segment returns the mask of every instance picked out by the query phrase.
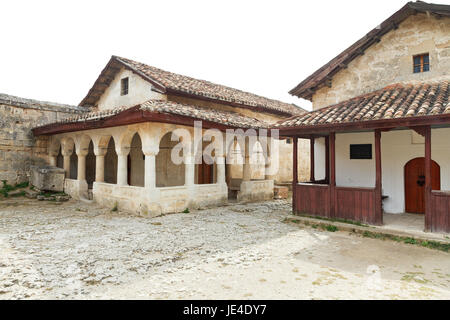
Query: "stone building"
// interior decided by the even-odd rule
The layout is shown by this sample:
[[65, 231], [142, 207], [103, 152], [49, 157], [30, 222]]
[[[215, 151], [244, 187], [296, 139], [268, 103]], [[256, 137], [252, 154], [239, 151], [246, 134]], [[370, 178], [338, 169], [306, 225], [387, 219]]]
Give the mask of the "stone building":
[[311, 165], [314, 178], [312, 183], [294, 184], [294, 211], [298, 213], [304, 212], [324, 216], [356, 220], [376, 224], [383, 224], [383, 212], [392, 214], [413, 213], [421, 214], [425, 230], [450, 232], [450, 195], [446, 190], [450, 190], [450, 62], [450, 6], [417, 1], [408, 3], [381, 24], [296, 86], [289, 93], [311, 100], [313, 104], [313, 111], [278, 123], [282, 135], [296, 139], [310, 137], [312, 142]]
[[[34, 137], [47, 142], [48, 163], [66, 169], [65, 191], [75, 198], [94, 200], [109, 207], [117, 206], [122, 209], [147, 215], [181, 211], [187, 208], [221, 204], [233, 198], [239, 201], [255, 201], [273, 198], [274, 183], [284, 183], [292, 181], [292, 145], [290, 140], [280, 140], [267, 129], [277, 121], [305, 113], [303, 109], [296, 106], [221, 85], [165, 71], [148, 65], [124, 58], [113, 56], [76, 110], [85, 109], [83, 113], [50, 120], [33, 128]], [[305, 140], [298, 152], [300, 158], [305, 160], [300, 166], [300, 179], [309, 176], [308, 159], [309, 141]], [[230, 130], [235, 133], [232, 140], [224, 140], [219, 144], [220, 138], [212, 132], [216, 128], [221, 135]], [[181, 146], [182, 163], [175, 163], [172, 157], [177, 146]], [[207, 155], [205, 151], [210, 144], [216, 146], [212, 155]], [[196, 133], [204, 134], [204, 139], [195, 140]], [[267, 131], [269, 135], [266, 139], [260, 134]], [[202, 129], [196, 128], [195, 124], [201, 122]]]

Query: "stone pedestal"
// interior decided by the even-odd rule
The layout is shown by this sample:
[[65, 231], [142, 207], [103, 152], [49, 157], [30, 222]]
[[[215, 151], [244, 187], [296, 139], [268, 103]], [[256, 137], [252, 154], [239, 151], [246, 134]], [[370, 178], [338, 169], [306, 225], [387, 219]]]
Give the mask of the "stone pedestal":
[[64, 185], [65, 173], [64, 169], [52, 166], [47, 166], [41, 167], [35, 166], [31, 166], [31, 176], [30, 183], [35, 187], [40, 190], [61, 192], [64, 191]]

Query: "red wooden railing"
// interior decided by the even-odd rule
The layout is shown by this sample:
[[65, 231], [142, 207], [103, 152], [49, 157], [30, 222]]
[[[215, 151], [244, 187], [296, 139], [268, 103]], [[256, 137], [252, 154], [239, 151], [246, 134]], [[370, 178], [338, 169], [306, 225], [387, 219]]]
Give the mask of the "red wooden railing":
[[333, 218], [345, 219], [378, 225], [382, 223], [382, 216], [377, 213], [376, 188], [333, 187], [332, 189], [329, 185], [300, 183], [295, 186], [295, 194], [294, 213]]
[[328, 185], [310, 184], [298, 184], [295, 186], [296, 200], [294, 204], [295, 205], [294, 212], [309, 215], [315, 215], [325, 217], [330, 217], [330, 189]]
[[437, 232], [443, 232], [450, 233], [450, 191], [432, 191], [430, 198], [430, 215], [429, 224], [430, 231]]
[[340, 187], [336, 187], [336, 208], [334, 217], [338, 218], [351, 220], [373, 224], [382, 224], [376, 216], [376, 197], [375, 188], [360, 188]]

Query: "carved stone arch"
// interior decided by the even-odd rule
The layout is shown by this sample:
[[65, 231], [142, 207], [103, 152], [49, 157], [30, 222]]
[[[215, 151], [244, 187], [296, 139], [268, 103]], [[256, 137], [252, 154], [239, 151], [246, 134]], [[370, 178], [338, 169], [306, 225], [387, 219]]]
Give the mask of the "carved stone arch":
[[93, 136], [94, 152], [97, 155], [105, 155], [107, 151], [108, 146], [110, 139], [113, 139], [113, 136], [109, 134], [105, 134], [101, 135], [98, 135], [94, 137]]
[[76, 152], [78, 155], [87, 155], [87, 154], [89, 150], [89, 145], [92, 140], [91, 136], [87, 134], [84, 133], [75, 140], [75, 144]]
[[66, 136], [61, 139], [62, 154], [65, 156], [70, 156], [75, 150], [75, 141], [74, 137], [70, 136]]

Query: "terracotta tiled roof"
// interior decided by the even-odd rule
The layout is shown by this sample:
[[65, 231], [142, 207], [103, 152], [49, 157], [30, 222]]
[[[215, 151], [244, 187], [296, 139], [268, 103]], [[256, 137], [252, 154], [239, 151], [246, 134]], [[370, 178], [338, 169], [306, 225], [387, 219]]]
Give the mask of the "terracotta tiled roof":
[[229, 87], [198, 79], [170, 72], [139, 62], [122, 57], [112, 56], [111, 60], [105, 68], [88, 94], [79, 105], [94, 105], [106, 88], [105, 84], [111, 81], [113, 73], [125, 66], [135, 72], [154, 85], [154, 87], [163, 93], [173, 93], [184, 94], [195, 97], [209, 99], [222, 102], [241, 105], [261, 110], [265, 110], [271, 112], [281, 113], [285, 115], [298, 115], [307, 111], [293, 104], [286, 103]]
[[128, 107], [122, 107], [105, 110], [97, 112], [87, 112], [83, 114], [63, 119], [56, 122], [49, 123], [35, 128], [35, 129], [50, 126], [54, 127], [59, 124], [77, 123], [102, 120], [116, 116], [130, 109], [136, 109], [136, 111], [147, 111], [153, 113], [162, 113], [172, 115], [182, 116], [198, 120], [202, 120], [232, 127], [245, 128], [267, 128], [269, 124], [260, 120], [233, 112], [228, 111], [224, 111], [203, 107], [160, 100], [150, 100], [136, 106]]
[[297, 127], [319, 125], [359, 122], [378, 120], [385, 120], [437, 115], [450, 114], [450, 80], [442, 80], [433, 82], [423, 82], [411, 84], [395, 84], [374, 92], [338, 103], [338, 104], [307, 113], [303, 115], [278, 122], [275, 126], [279, 128], [288, 127]]
[[179, 115], [202, 120], [209, 121], [234, 127], [251, 128], [264, 128], [268, 127], [268, 123], [262, 121], [252, 117], [246, 116], [233, 112], [225, 111], [209, 108], [201, 107], [190, 105], [158, 100], [150, 100], [140, 105], [140, 110], [155, 112]]

